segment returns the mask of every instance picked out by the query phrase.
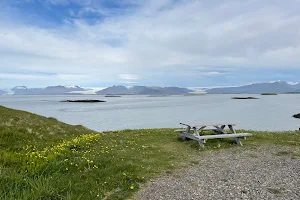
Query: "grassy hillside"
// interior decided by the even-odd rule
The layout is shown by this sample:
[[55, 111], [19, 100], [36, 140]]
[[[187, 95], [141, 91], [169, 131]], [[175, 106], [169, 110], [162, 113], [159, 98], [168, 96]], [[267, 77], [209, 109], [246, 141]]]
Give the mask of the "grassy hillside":
[[[174, 129], [150, 129], [117, 131], [113, 132], [97, 133], [80, 126], [67, 125], [52, 118], [46, 118], [26, 112], [9, 109], [0, 106], [0, 199], [124, 199], [131, 196], [145, 181], [163, 173], [170, 173], [175, 169], [191, 165], [199, 159], [203, 151], [212, 150], [220, 150], [224, 148], [236, 148], [231, 139], [225, 140], [209, 140], [205, 148], [201, 149], [195, 141], [184, 141], [174, 133]], [[254, 132], [254, 136], [244, 142], [244, 148], [255, 148], [262, 145], [300, 145], [300, 132], [273, 133]]]

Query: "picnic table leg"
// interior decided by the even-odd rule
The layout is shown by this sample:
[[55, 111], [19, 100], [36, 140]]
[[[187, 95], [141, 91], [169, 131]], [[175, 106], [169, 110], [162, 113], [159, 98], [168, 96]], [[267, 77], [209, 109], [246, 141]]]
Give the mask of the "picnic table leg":
[[223, 131], [226, 125], [222, 125], [221, 128]]
[[196, 136], [200, 136], [199, 131], [201, 131], [207, 127], [205, 126], [200, 127], [197, 131], [197, 128], [196, 127], [192, 128], [194, 129], [194, 135]]
[[198, 132], [196, 127], [193, 127], [195, 137], [196, 136], [200, 136]]
[[[233, 128], [233, 126], [232, 125], [228, 125], [229, 128], [232, 134], [237, 134]], [[235, 137], [234, 140], [235, 138], [236, 143], [240, 145], [241, 146], [243, 146], [241, 142], [239, 137]]]
[[[205, 140], [201, 139], [199, 139], [198, 142], [201, 147], [204, 147]], [[194, 129], [194, 135], [196, 136], [200, 136], [200, 135], [196, 127], [192, 128]], [[200, 131], [204, 129], [206, 126], [201, 126], [203, 127], [199, 128]]]
[[[198, 135], [200, 135], [199, 132], [200, 130], [200, 132], [206, 128], [206, 126], [203, 126], [199, 128], [198, 131]], [[204, 138], [203, 143], [206, 143], [206, 139], [205, 140]]]
[[187, 126], [186, 131], [186, 133], [189, 133], [191, 128], [190, 126]]
[[[185, 133], [188, 134], [189, 134], [191, 127], [189, 126], [187, 126]], [[183, 139], [186, 140], [187, 140], [187, 137], [184, 136]]]
[[215, 133], [220, 134], [228, 134], [224, 131], [225, 125], [220, 126], [222, 127], [217, 126], [213, 126], [216, 128]]
[[201, 147], [204, 147], [204, 141], [203, 140], [199, 140], [198, 142]]

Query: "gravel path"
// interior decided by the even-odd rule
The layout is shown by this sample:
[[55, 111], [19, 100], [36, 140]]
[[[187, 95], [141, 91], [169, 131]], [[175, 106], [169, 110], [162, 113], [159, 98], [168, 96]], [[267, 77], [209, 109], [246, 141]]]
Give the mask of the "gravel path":
[[134, 197], [138, 200], [150, 200], [204, 199], [296, 199], [300, 199], [300, 147], [276, 147], [256, 149], [247, 149], [242, 147], [239, 147], [227, 150], [207, 152], [198, 157], [199, 162], [190, 168], [161, 177], [151, 181]]

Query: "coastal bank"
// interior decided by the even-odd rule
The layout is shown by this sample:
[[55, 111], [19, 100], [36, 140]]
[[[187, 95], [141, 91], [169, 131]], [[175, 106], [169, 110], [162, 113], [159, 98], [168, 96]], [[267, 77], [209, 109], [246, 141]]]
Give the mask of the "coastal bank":
[[[147, 195], [152, 194], [155, 200], [155, 191], [151, 191], [147, 186], [157, 179], [179, 174], [176, 180], [181, 179], [181, 174], [202, 167], [210, 162], [201, 162], [201, 160], [212, 159], [217, 159], [219, 155], [226, 155], [234, 161], [217, 164], [225, 169], [235, 164], [234, 160], [241, 156], [248, 155], [250, 160], [254, 158], [258, 160], [271, 160], [282, 158], [299, 163], [300, 131], [280, 132], [262, 132], [247, 131], [254, 135], [243, 142], [244, 146], [239, 148], [231, 139], [217, 139], [207, 141], [206, 147], [201, 149], [195, 141], [185, 141], [171, 129], [152, 129], [124, 130], [99, 133], [79, 125], [74, 126], [63, 123], [53, 118], [48, 118], [22, 111], [1, 107], [0, 108], [0, 199], [122, 199], [142, 197], [146, 199]], [[294, 190], [288, 186], [283, 189], [270, 187], [269, 192], [285, 195], [284, 191]], [[164, 195], [171, 195], [166, 188], [165, 192], [157, 190], [157, 199]], [[286, 169], [293, 177], [298, 178], [290, 167]], [[218, 174], [211, 173], [211, 180], [218, 180]], [[250, 151], [261, 152], [262, 156], [258, 154], [251, 157]], [[185, 191], [179, 191], [175, 196], [181, 198]], [[196, 187], [197, 182], [193, 182], [187, 187]], [[248, 196], [252, 196], [251, 190], [246, 190]], [[215, 192], [221, 191], [222, 187], [218, 191], [218, 181]], [[269, 156], [263, 156], [265, 151]], [[245, 182], [251, 185], [255, 182]], [[257, 165], [262, 168], [265, 165]]]

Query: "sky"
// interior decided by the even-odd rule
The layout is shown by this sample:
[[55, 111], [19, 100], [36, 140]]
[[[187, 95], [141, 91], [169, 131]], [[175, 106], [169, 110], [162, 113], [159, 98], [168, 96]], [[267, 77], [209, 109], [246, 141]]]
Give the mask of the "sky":
[[51, 85], [69, 85], [73, 84], [85, 87], [104, 87], [114, 85], [132, 85], [197, 87], [214, 86], [241, 85], [256, 82], [264, 82], [278, 80], [295, 82], [300, 80], [300, 0], [225, 0], [93, 0], [0, 0], [0, 88], [7, 88], [22, 85], [30, 87], [45, 87]]

